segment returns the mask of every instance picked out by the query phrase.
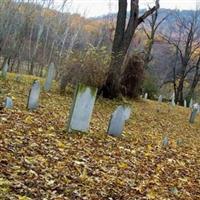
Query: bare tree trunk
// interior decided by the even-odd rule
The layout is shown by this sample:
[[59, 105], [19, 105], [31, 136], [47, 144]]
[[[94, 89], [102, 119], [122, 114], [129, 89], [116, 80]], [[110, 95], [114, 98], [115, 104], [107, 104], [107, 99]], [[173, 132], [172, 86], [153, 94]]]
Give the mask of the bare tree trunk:
[[154, 13], [159, 7], [159, 1], [157, 0], [156, 2], [156, 6], [155, 6], [147, 11], [141, 16], [139, 18], [139, 0], [130, 0], [131, 4], [131, 8], [130, 17], [127, 25], [126, 27], [127, 11], [127, 4], [128, 6], [127, 0], [119, 0], [119, 6], [118, 4], [119, 9], [117, 17], [117, 23], [115, 33], [112, 50], [112, 57], [111, 59], [110, 68], [106, 82], [102, 89], [104, 98], [110, 98], [110, 99], [118, 97], [120, 94], [120, 79], [122, 66], [126, 56], [129, 47], [135, 32], [139, 24], [140, 24], [150, 15]]

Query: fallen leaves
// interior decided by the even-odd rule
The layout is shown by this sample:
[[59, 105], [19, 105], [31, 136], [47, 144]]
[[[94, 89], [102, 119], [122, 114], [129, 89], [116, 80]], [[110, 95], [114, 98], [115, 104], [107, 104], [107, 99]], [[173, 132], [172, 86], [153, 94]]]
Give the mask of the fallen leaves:
[[[37, 111], [33, 112], [26, 111], [27, 92], [32, 81], [25, 77], [21, 83], [14, 82], [12, 76], [7, 83], [0, 81], [1, 86], [7, 90], [15, 100], [15, 106], [13, 110], [4, 110], [0, 112], [0, 199], [20, 199], [24, 200], [35, 199], [53, 199], [57, 200], [70, 199], [81, 199], [102, 200], [106, 199], [115, 200], [122, 199], [126, 200], [139, 199], [200, 199], [200, 180], [199, 176], [200, 166], [200, 130], [199, 115], [194, 125], [188, 124], [189, 109], [178, 107], [172, 109], [166, 104], [159, 104], [159, 112], [156, 112], [158, 106], [157, 102], [146, 101], [136, 102], [129, 102], [133, 104], [134, 112], [126, 126], [122, 138], [114, 138], [105, 134], [111, 113], [122, 102], [106, 100], [99, 98], [96, 103], [91, 123], [91, 132], [87, 134], [69, 134], [64, 131], [72, 100], [72, 95], [59, 96], [55, 86], [52, 92], [48, 94], [42, 93], [40, 101], [41, 105]], [[162, 140], [167, 134], [169, 141], [166, 148], [162, 148]]]

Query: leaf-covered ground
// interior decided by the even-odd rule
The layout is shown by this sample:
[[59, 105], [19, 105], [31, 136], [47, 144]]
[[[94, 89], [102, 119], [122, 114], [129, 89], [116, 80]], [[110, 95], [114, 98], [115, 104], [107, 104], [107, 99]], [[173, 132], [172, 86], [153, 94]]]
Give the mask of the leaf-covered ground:
[[[123, 136], [119, 138], [114, 138], [107, 135], [106, 131], [111, 113], [123, 102], [97, 99], [92, 119], [90, 133], [86, 134], [67, 134], [64, 128], [67, 121], [73, 95], [72, 89], [68, 91], [66, 96], [59, 96], [55, 83], [52, 93], [41, 93], [39, 110], [32, 112], [26, 111], [28, 92], [34, 77], [26, 77], [18, 84], [14, 79], [14, 75], [9, 75], [9, 80], [0, 80], [0, 86], [1, 98], [6, 95], [11, 96], [14, 100], [14, 110], [0, 110], [0, 199], [39, 200], [61, 200], [66, 199], [101, 200], [170, 199], [200, 199], [200, 116], [196, 118], [196, 123], [192, 125], [187, 122], [191, 110], [180, 107], [173, 108], [166, 103], [160, 104], [156, 102], [148, 101], [131, 102], [133, 113], [125, 128]], [[169, 145], [163, 149], [162, 140], [167, 135], [169, 139]]]

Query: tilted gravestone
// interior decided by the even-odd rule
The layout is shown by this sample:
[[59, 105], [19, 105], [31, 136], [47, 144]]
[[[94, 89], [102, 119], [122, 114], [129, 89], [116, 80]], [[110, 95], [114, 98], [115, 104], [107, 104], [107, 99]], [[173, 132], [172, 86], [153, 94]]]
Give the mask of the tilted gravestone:
[[162, 103], [163, 98], [161, 94], [158, 99], [158, 102], [161, 103]]
[[97, 88], [87, 86], [83, 84], [78, 84], [76, 89], [75, 93], [71, 110], [68, 124], [68, 128], [67, 126], [69, 132], [88, 132], [93, 109], [95, 103], [97, 91]]
[[187, 102], [188, 101], [184, 100], [184, 107], [187, 108]]
[[53, 80], [55, 76], [55, 72], [56, 74], [54, 63], [51, 63], [49, 67], [48, 72], [45, 83], [44, 88], [44, 89], [47, 93], [51, 88]]
[[8, 63], [6, 62], [3, 67], [1, 72], [1, 76], [2, 78], [6, 78], [7, 76], [8, 67]]
[[199, 105], [198, 104], [194, 104], [192, 108], [192, 110], [189, 121], [190, 123], [194, 123], [195, 121], [195, 119], [199, 109]]
[[8, 109], [12, 109], [13, 107], [13, 102], [11, 98], [10, 97], [6, 97], [4, 104], [4, 108]]
[[131, 108], [129, 106], [125, 105], [122, 105], [118, 107], [111, 116], [107, 133], [110, 135], [117, 137], [118, 137], [122, 134], [124, 127], [126, 121], [130, 118], [131, 112]]
[[27, 109], [32, 110], [38, 109], [37, 108], [39, 104], [40, 88], [40, 84], [38, 80], [35, 80], [32, 85], [31, 90], [30, 88], [29, 94], [27, 106]]

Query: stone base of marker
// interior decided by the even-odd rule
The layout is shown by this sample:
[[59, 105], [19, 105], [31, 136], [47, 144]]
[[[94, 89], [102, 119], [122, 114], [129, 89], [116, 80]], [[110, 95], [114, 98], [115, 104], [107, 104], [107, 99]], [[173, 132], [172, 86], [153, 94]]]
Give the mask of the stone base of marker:
[[130, 107], [125, 105], [122, 105], [118, 107], [111, 116], [110, 123], [109, 121], [109, 126], [107, 132], [109, 135], [117, 137], [121, 136], [122, 133], [124, 128], [125, 123], [130, 117], [131, 112], [131, 108]]
[[83, 84], [78, 84], [76, 88], [72, 106], [67, 127], [68, 132], [82, 132], [87, 133], [89, 130], [89, 126], [96, 98], [97, 92], [97, 88], [87, 86]]

